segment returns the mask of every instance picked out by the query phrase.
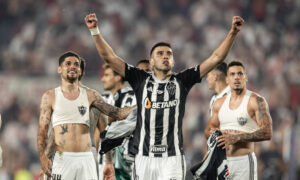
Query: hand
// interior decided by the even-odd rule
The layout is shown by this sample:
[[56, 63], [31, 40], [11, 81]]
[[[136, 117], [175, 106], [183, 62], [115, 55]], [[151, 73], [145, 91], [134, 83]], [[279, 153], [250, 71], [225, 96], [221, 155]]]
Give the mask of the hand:
[[115, 173], [114, 168], [112, 163], [107, 163], [104, 168], [103, 171], [103, 180], [114, 180], [115, 176]]
[[229, 145], [232, 145], [238, 142], [238, 137], [237, 135], [225, 133], [223, 132], [224, 133], [220, 136], [219, 136], [217, 141], [218, 145], [216, 146], [221, 147], [223, 148], [221, 149], [229, 148]]
[[97, 27], [98, 25], [98, 20], [95, 13], [94, 13], [87, 15], [85, 18], [85, 22], [87, 26], [89, 29], [93, 29]]
[[45, 173], [48, 177], [52, 177], [51, 175], [52, 165], [51, 161], [48, 159], [46, 155], [42, 155], [40, 158], [41, 162], [42, 170], [41, 170], [43, 174]]
[[236, 33], [240, 31], [244, 23], [244, 20], [239, 16], [234, 16], [232, 19], [232, 28], [231, 28], [234, 33]]

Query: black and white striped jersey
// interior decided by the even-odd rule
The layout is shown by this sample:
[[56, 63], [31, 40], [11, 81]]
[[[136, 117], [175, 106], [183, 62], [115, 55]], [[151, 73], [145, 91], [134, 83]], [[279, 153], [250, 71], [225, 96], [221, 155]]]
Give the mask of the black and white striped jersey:
[[199, 67], [199, 65], [176, 74], [172, 74], [170, 77], [163, 81], [158, 80], [152, 73], [148, 73], [144, 71], [127, 64], [126, 63], [125, 78], [129, 83], [135, 92], [138, 110], [137, 117], [137, 124], [134, 133], [133, 142], [130, 146], [130, 153], [153, 157], [164, 157], [182, 155], [183, 151], [182, 122], [184, 116], [186, 99], [188, 93], [194, 84], [201, 81]]
[[101, 95], [105, 101], [109, 104], [113, 105], [120, 108], [132, 106], [136, 104], [136, 101], [134, 93], [132, 89], [128, 87], [124, 87], [126, 88], [119, 89], [113, 96], [112, 93], [109, 91], [104, 92], [102, 95]]

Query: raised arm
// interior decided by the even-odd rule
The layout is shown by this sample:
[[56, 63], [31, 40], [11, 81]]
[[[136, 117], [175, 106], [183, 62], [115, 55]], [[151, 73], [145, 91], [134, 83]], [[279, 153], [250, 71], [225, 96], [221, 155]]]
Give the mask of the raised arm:
[[201, 65], [200, 63], [200, 76], [201, 78], [207, 74], [207, 73], [213, 69], [220, 63], [225, 60], [226, 57], [231, 48], [236, 37], [238, 33], [241, 29], [244, 22], [244, 21], [241, 17], [237, 16], [234, 16], [232, 20], [232, 25], [231, 29], [224, 40], [223, 41], [214, 51], [210, 57], [205, 60]]
[[38, 151], [39, 151], [40, 158], [42, 169], [42, 171], [50, 177], [51, 175], [50, 169], [51, 170], [52, 169], [52, 165], [50, 160], [48, 158], [45, 153], [45, 151], [47, 144], [48, 135], [47, 135], [50, 122], [51, 118], [52, 110], [52, 105], [53, 91], [47, 91], [42, 97], [40, 108], [40, 113], [39, 126], [37, 138]]
[[90, 14], [85, 17], [85, 22], [87, 26], [91, 32], [92, 36], [98, 52], [101, 57], [113, 70], [117, 72], [122, 76], [124, 77], [125, 75], [125, 63], [121, 58], [117, 56], [109, 45], [104, 39], [100, 33], [99, 29], [98, 28], [98, 20], [95, 13], [91, 14]]
[[101, 112], [106, 115], [115, 119], [121, 120], [126, 118], [134, 108], [135, 106], [123, 108], [119, 108], [111, 105], [105, 102], [103, 98], [94, 90], [88, 90], [88, 96], [90, 103], [91, 101], [91, 106], [93, 106], [97, 108]]

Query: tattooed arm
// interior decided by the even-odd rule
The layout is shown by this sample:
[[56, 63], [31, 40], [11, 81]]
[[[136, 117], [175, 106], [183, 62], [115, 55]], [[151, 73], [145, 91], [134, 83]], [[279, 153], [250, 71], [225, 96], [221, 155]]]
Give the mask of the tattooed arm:
[[270, 140], [272, 136], [272, 120], [269, 111], [268, 105], [264, 98], [260, 96], [256, 95], [253, 98], [252, 102], [253, 102], [255, 98], [255, 102], [253, 103], [256, 120], [257, 123], [260, 128], [260, 129], [252, 133], [246, 133], [238, 135], [238, 142], [254, 142], [266, 140]]
[[221, 146], [225, 144], [226, 148], [229, 144], [230, 145], [234, 144], [238, 142], [255, 142], [267, 140], [270, 140], [272, 136], [272, 120], [270, 115], [268, 106], [264, 98], [258, 95], [254, 94], [250, 98], [249, 102], [250, 101], [248, 106], [253, 110], [253, 117], [255, 118], [259, 128], [257, 131], [250, 133], [230, 134], [224, 134], [220, 136], [218, 142], [218, 146]]
[[38, 151], [39, 151], [40, 158], [42, 169], [42, 171], [48, 175], [49, 176], [51, 176], [51, 173], [49, 169], [52, 169], [52, 165], [50, 161], [47, 157], [45, 153], [47, 139], [48, 137], [47, 135], [50, 122], [51, 118], [52, 110], [52, 100], [54, 96], [54, 92], [55, 91], [51, 90], [43, 94], [40, 107], [40, 111], [39, 126], [37, 138]]
[[120, 120], [125, 119], [130, 113], [134, 108], [135, 106], [123, 108], [120, 108], [110, 105], [104, 101], [104, 99], [94, 90], [89, 89], [88, 91], [87, 89], [88, 95], [88, 97], [91, 103], [91, 106], [93, 106], [100, 110], [102, 113], [110, 117]]
[[53, 129], [52, 129], [49, 135], [47, 145], [45, 152], [46, 155], [49, 159], [54, 156], [55, 150], [54, 152], [55, 144], [54, 137], [54, 133]]

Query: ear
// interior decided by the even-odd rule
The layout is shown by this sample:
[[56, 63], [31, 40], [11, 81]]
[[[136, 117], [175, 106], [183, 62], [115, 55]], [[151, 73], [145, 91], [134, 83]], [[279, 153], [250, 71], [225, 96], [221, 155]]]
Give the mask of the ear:
[[229, 80], [227, 75], [225, 79], [226, 79], [226, 84], [229, 84]]
[[154, 66], [154, 61], [152, 57], [150, 60], [151, 61], [149, 61], [151, 66]]
[[246, 73], [245, 77], [247, 83], [248, 81], [248, 75]]
[[62, 67], [60, 66], [57, 67], [57, 71], [60, 75], [62, 72]]

